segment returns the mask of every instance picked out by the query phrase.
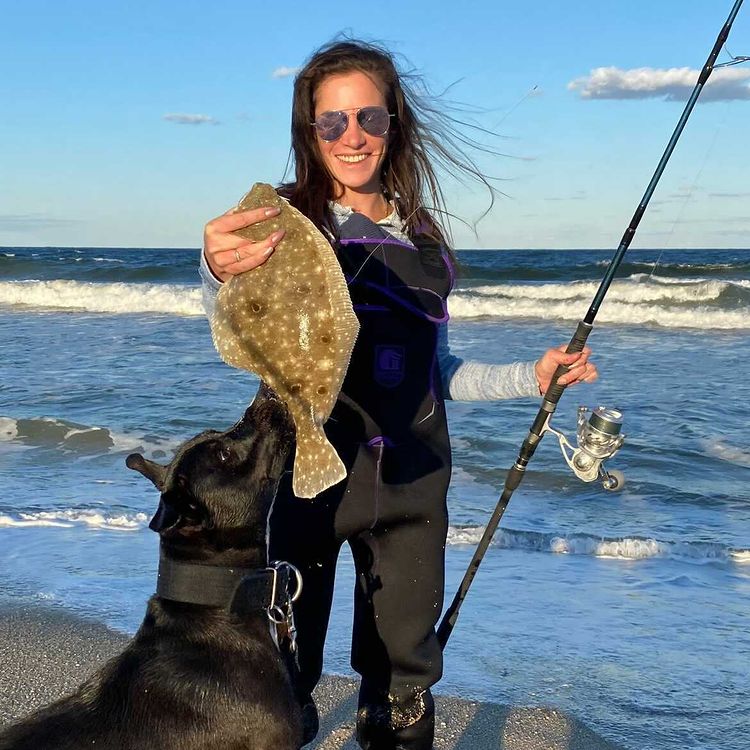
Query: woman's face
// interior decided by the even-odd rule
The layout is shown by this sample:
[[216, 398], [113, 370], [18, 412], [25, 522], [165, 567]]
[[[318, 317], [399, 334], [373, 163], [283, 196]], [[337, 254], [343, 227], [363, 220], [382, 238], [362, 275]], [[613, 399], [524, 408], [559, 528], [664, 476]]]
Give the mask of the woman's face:
[[382, 136], [372, 136], [361, 128], [357, 120], [356, 113], [360, 108], [370, 106], [386, 106], [385, 94], [380, 84], [364, 73], [360, 71], [326, 77], [315, 91], [315, 118], [325, 111], [346, 111], [349, 115], [347, 128], [341, 137], [331, 142], [325, 142], [315, 131], [319, 152], [328, 171], [334, 180], [336, 197], [345, 198], [348, 193], [369, 193], [381, 191], [380, 174], [387, 147], [387, 133]]

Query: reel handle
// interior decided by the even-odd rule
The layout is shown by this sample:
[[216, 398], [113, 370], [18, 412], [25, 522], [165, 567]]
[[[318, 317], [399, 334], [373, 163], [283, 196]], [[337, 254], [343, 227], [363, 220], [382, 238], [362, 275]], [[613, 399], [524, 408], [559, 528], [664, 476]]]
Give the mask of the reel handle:
[[[578, 324], [575, 332], [566, 349], [566, 353], [582, 352], [593, 325], [581, 320]], [[564, 374], [568, 372], [570, 368], [566, 365], [559, 365], [552, 378], [552, 384], [545, 393], [544, 400], [556, 405], [565, 389], [566, 385], [559, 385], [557, 381]]]

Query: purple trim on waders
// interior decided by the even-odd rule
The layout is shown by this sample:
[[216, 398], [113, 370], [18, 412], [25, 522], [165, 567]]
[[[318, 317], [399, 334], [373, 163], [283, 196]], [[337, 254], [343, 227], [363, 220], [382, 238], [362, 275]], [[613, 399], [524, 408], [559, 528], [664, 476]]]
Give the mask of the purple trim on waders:
[[404, 286], [401, 288], [420, 290], [432, 294], [439, 299], [443, 310], [443, 315], [439, 316], [434, 316], [424, 312], [425, 311], [407, 302], [389, 289], [373, 283], [365, 282], [363, 285], [377, 290], [400, 304], [403, 307], [425, 319], [435, 323], [443, 323], [449, 321], [449, 316], [446, 303], [440, 295], [432, 290], [419, 287], [412, 287]]
[[366, 444], [370, 447], [382, 446], [385, 447], [393, 447], [395, 444], [388, 438], [382, 435], [378, 435], [370, 439]]

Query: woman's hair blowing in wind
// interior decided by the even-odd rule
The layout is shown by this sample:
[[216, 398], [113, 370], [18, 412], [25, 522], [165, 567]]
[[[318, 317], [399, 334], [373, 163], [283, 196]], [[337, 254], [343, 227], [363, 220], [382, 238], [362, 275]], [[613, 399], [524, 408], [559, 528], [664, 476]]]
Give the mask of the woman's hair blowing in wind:
[[291, 146], [295, 175], [294, 181], [282, 185], [280, 192], [315, 224], [336, 234], [336, 226], [330, 214], [327, 201], [336, 199], [334, 183], [319, 154], [313, 122], [315, 118], [315, 94], [322, 81], [330, 76], [361, 72], [369, 76], [384, 89], [387, 109], [393, 114], [385, 159], [382, 166], [381, 181], [387, 199], [393, 200], [409, 234], [425, 234], [448, 246], [449, 236], [443, 217], [448, 216], [435, 171], [436, 164], [453, 176], [474, 178], [486, 186], [493, 201], [494, 189], [467, 153], [466, 148], [486, 149], [458, 130], [461, 123], [442, 110], [429, 94], [420, 76], [399, 71], [391, 53], [377, 45], [356, 40], [330, 42], [314, 53], [295, 77], [292, 109]]

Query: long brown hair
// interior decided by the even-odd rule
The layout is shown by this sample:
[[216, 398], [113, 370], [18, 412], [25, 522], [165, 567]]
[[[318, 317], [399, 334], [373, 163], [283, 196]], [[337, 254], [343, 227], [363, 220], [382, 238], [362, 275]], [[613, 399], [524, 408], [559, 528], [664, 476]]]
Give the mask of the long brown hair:
[[443, 195], [433, 168], [433, 160], [455, 175], [457, 171], [480, 181], [488, 188], [493, 201], [495, 191], [461, 145], [476, 145], [458, 132], [458, 122], [431, 100], [420, 76], [399, 71], [392, 55], [383, 47], [358, 40], [349, 39], [328, 43], [313, 54], [295, 78], [292, 109], [291, 148], [296, 181], [283, 184], [279, 190], [297, 208], [320, 228], [326, 228], [336, 236], [337, 228], [328, 207], [328, 201], [335, 199], [333, 182], [321, 159], [312, 122], [314, 118], [314, 97], [319, 85], [326, 77], [354, 72], [362, 72], [384, 86], [387, 108], [393, 114], [386, 156], [382, 166], [381, 181], [387, 198], [394, 201], [409, 235], [424, 234], [449, 247], [449, 232], [436, 215], [447, 216]]

